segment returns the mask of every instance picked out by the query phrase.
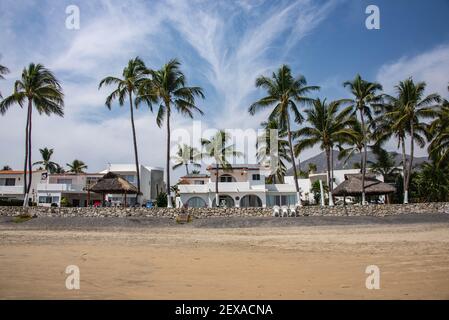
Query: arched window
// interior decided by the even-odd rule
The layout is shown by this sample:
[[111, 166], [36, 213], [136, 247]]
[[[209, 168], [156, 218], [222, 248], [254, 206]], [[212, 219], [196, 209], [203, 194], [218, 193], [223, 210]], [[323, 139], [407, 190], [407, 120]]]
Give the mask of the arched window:
[[205, 200], [199, 197], [191, 197], [187, 202], [187, 206], [193, 208], [201, 208], [206, 207], [206, 203]]
[[219, 177], [219, 182], [236, 182], [236, 180], [232, 175], [228, 174], [224, 174]]
[[[235, 206], [235, 202], [234, 202], [233, 198], [228, 195], [219, 195], [219, 206], [223, 206], [224, 205], [227, 207], [233, 207]], [[213, 204], [213, 206], [216, 207], [216, 202], [214, 197]]]
[[240, 207], [262, 207], [262, 202], [260, 198], [258, 196], [254, 195], [245, 195], [240, 201]]

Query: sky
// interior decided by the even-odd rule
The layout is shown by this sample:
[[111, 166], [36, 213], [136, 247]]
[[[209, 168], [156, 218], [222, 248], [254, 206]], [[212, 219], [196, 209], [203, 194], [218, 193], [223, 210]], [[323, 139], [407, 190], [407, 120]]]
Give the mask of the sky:
[[[304, 74], [309, 85], [318, 85], [322, 89], [310, 96], [330, 99], [350, 98], [349, 92], [342, 84], [359, 73], [367, 80], [381, 82], [386, 93], [394, 93], [394, 85], [410, 76], [417, 81], [427, 81], [427, 93], [438, 92], [447, 98], [449, 77], [449, 27], [447, 20], [449, 0], [419, 0], [300, 0], [296, 1], [232, 0], [215, 1], [193, 0], [150, 1], [138, 0], [54, 1], [38, 0], [1, 0], [0, 5], [0, 63], [12, 70], [0, 84], [0, 92], [5, 96], [11, 94], [14, 81], [19, 78], [23, 68], [32, 62], [41, 63], [53, 71], [62, 84], [65, 95], [65, 118], [33, 114], [33, 161], [40, 161], [39, 148], [54, 148], [54, 160], [62, 165], [79, 158], [87, 164], [89, 173], [105, 169], [108, 163], [134, 163], [129, 107], [114, 104], [111, 111], [105, 107], [105, 98], [114, 88], [98, 88], [98, 82], [107, 75], [120, 76], [129, 59], [140, 56], [150, 68], [157, 69], [174, 57], [180, 60], [189, 85], [203, 87], [206, 98], [196, 102], [205, 115], [196, 114], [193, 121], [174, 113], [171, 123], [175, 139], [190, 137], [191, 143], [198, 144], [199, 137], [192, 134], [196, 129], [200, 136], [208, 137], [215, 129], [256, 130], [267, 116], [267, 111], [251, 116], [247, 111], [250, 104], [265, 95], [263, 91], [255, 87], [255, 79], [261, 75], [269, 75], [283, 64], [288, 64], [295, 75]], [[166, 131], [156, 126], [155, 115], [143, 104], [135, 114], [140, 163], [150, 166], [165, 166]], [[0, 120], [0, 163], [20, 170], [23, 161], [26, 112], [18, 106], [13, 106]], [[80, 28], [75, 30], [66, 28], [66, 7], [75, 4], [80, 11]], [[380, 16], [380, 29], [366, 29], [365, 21], [369, 15], [365, 11], [368, 5], [378, 5]], [[300, 159], [304, 160], [320, 152], [317, 147], [301, 153]], [[181, 167], [170, 175], [175, 179], [185, 173]], [[390, 141], [385, 147], [391, 151], [396, 151], [396, 141]], [[254, 154], [248, 154], [240, 161], [254, 161]], [[425, 150], [417, 150], [418, 155], [425, 155]], [[172, 140], [172, 149], [178, 141]]]

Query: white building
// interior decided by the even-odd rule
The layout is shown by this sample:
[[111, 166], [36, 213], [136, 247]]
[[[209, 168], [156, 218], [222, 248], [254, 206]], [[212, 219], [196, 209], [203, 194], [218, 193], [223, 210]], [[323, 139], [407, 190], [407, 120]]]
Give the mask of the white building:
[[[9, 200], [14, 199], [23, 201], [24, 187], [23, 175], [24, 173], [23, 171], [9, 170], [0, 170], [0, 199], [5, 200]], [[36, 202], [37, 196], [38, 184], [44, 179], [48, 176], [45, 170], [38, 170], [32, 172], [32, 182], [30, 192], [30, 198], [32, 202]]]
[[[286, 176], [284, 179], [284, 184], [269, 184], [265, 183], [265, 179], [269, 174], [268, 170], [259, 165], [253, 165], [244, 164], [240, 165], [233, 165], [231, 170], [224, 170], [219, 167], [218, 176], [218, 184], [219, 204], [229, 207], [267, 207], [297, 204], [296, 193], [296, 189], [293, 176]], [[214, 164], [207, 168], [208, 174], [192, 174], [181, 177], [178, 186], [180, 200], [178, 206], [186, 205], [189, 207], [211, 207], [215, 206], [216, 175]], [[320, 173], [310, 174], [308, 178], [302, 178], [298, 179], [301, 196], [301, 200], [312, 204], [315, 203], [314, 195], [311, 190], [314, 182], [320, 180], [327, 184], [327, 173]], [[360, 173], [358, 169], [349, 169], [347, 170], [334, 170], [334, 178], [333, 185], [335, 187], [344, 181], [346, 174]], [[377, 176], [379, 180], [383, 181], [383, 176]]]
[[[109, 194], [103, 199], [102, 195], [91, 192], [87, 190], [96, 183], [102, 176], [108, 172], [113, 172], [123, 176], [126, 180], [132, 184], [137, 185], [137, 175], [134, 164], [110, 164], [107, 169], [98, 173], [80, 173], [76, 174], [72, 173], [55, 174], [51, 174], [37, 185], [37, 198], [39, 206], [51, 206], [52, 204], [61, 205], [61, 201], [64, 197], [70, 206], [81, 207], [101, 205], [102, 201], [104, 200], [116, 205], [124, 204], [124, 200], [122, 195]], [[149, 200], [155, 200], [159, 192], [163, 191], [165, 186], [163, 179], [163, 169], [140, 165], [140, 182], [142, 195], [139, 203], [144, 204]], [[127, 195], [127, 205], [136, 205], [136, 199], [135, 195]]]
[[[229, 207], [263, 207], [275, 205], [292, 205], [296, 204], [296, 192], [294, 184], [266, 184], [265, 179], [268, 171], [259, 165], [244, 164], [240, 165], [233, 165], [231, 170], [218, 169], [218, 182], [219, 204]], [[201, 174], [197, 175], [193, 174], [181, 177], [180, 182], [178, 185], [180, 200], [180, 205], [186, 205], [189, 207], [211, 207], [216, 206], [215, 194], [217, 178], [214, 165], [207, 167], [208, 174]]]
[[60, 174], [49, 174], [47, 178], [39, 183], [37, 187], [38, 198], [38, 206], [51, 206], [52, 204], [61, 205], [61, 201], [64, 197], [70, 206], [79, 207], [85, 207], [89, 205], [99, 205], [102, 201], [101, 196], [94, 193], [88, 193], [87, 189], [97, 182], [103, 175], [98, 173], [64, 173]]
[[[145, 204], [148, 200], [155, 200], [160, 192], [164, 192], [165, 188], [165, 184], [163, 179], [164, 173], [164, 168], [146, 166], [140, 165], [140, 187], [142, 195], [139, 200], [141, 204]], [[135, 164], [110, 164], [106, 170], [99, 172], [103, 175], [109, 172], [112, 172], [120, 175], [133, 185], [137, 186], [137, 172]], [[109, 194], [105, 200], [110, 201], [114, 204], [123, 204], [124, 200], [123, 195], [119, 195]], [[136, 195], [127, 195], [127, 203], [133, 206], [136, 202]]]

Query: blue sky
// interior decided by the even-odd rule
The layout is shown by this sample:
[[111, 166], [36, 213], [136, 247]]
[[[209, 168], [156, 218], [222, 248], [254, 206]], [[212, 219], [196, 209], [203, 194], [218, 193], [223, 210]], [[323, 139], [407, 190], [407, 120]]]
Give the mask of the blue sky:
[[[291, 1], [246, 0], [234, 1], [63, 1], [1, 0], [0, 5], [0, 63], [12, 69], [6, 81], [0, 81], [0, 89], [4, 96], [11, 92], [13, 80], [19, 76], [22, 68], [31, 61], [40, 62], [53, 70], [62, 82], [66, 96], [66, 115], [63, 120], [55, 117], [36, 117], [33, 135], [35, 160], [39, 148], [46, 146], [55, 148], [55, 160], [64, 164], [76, 158], [84, 160], [92, 171], [103, 169], [108, 162], [133, 162], [128, 109], [115, 106], [111, 112], [103, 104], [109, 89], [96, 90], [98, 83], [105, 75], [119, 75], [129, 59], [137, 55], [143, 58], [149, 67], [158, 68], [171, 58], [179, 57], [190, 84], [203, 86], [207, 99], [198, 103], [206, 114], [199, 119], [203, 128], [257, 128], [267, 113], [251, 117], [247, 112], [248, 105], [264, 93], [254, 88], [254, 79], [261, 74], [269, 74], [283, 63], [290, 64], [295, 74], [304, 74], [309, 83], [323, 87], [315, 96], [332, 99], [349, 97], [342, 83], [359, 73], [369, 80], [381, 81], [386, 92], [392, 92], [396, 83], [410, 76], [428, 83], [428, 92], [438, 92], [447, 97], [449, 61], [449, 27], [447, 23], [449, 0], [424, 1], [414, 0], [365, 1], [353, 0], [313, 1], [309, 0]], [[165, 132], [156, 126], [154, 116], [143, 106], [137, 113], [137, 131], [142, 163], [155, 166], [164, 166], [164, 146]], [[24, 112], [17, 107], [0, 119], [0, 149], [9, 151], [1, 153], [0, 164], [20, 168], [22, 160]], [[372, 3], [380, 8], [380, 30], [368, 30], [365, 26], [365, 8]], [[79, 6], [81, 22], [79, 31], [65, 29], [66, 7], [72, 4]], [[193, 121], [174, 116], [173, 128], [190, 130]], [[313, 148], [299, 157], [304, 160], [320, 151]], [[396, 148], [392, 141], [387, 146], [390, 151]]]

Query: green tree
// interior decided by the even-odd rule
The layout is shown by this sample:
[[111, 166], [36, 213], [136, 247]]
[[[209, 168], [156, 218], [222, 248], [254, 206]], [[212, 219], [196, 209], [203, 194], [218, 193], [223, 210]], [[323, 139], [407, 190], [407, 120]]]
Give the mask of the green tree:
[[369, 161], [367, 162], [370, 166], [372, 172], [383, 176], [385, 182], [394, 182], [396, 177], [401, 171], [396, 167], [395, 158], [388, 152], [384, 149], [379, 146], [373, 147], [373, 152], [376, 157], [376, 161]]
[[2, 171], [11, 171], [12, 169], [9, 165], [5, 165], [4, 167], [3, 165]]
[[415, 189], [420, 201], [433, 202], [445, 202], [449, 200], [449, 167], [443, 167], [434, 161], [421, 164], [421, 170], [417, 172], [417, 174], [413, 176], [411, 190]]
[[442, 166], [449, 166], [449, 102], [445, 98], [442, 103], [441, 108], [437, 111], [435, 120], [430, 124], [429, 129], [429, 135], [431, 138], [431, 142], [428, 147], [428, 152], [430, 157], [437, 165]]
[[232, 170], [232, 166], [228, 160], [229, 157], [239, 157], [243, 155], [242, 153], [235, 150], [235, 146], [229, 144], [231, 137], [226, 131], [220, 130], [213, 136], [209, 139], [202, 139], [201, 143], [203, 147], [202, 157], [212, 158], [215, 162], [215, 175], [216, 179], [215, 184], [215, 203], [218, 208], [219, 204], [219, 189], [218, 187], [219, 177], [218, 175], [220, 166], [224, 170]]
[[355, 118], [351, 116], [352, 112], [352, 106], [346, 107], [341, 110], [339, 109], [348, 100], [339, 100], [328, 103], [325, 100], [317, 99], [310, 108], [305, 111], [307, 118], [307, 122], [310, 126], [306, 126], [293, 133], [296, 140], [298, 140], [294, 147], [295, 154], [298, 154], [305, 149], [314, 147], [315, 145], [319, 145], [321, 149], [325, 151], [326, 156], [327, 174], [327, 183], [329, 187], [329, 205], [333, 205], [332, 196], [333, 186], [332, 188], [333, 174], [333, 162], [332, 155], [334, 145], [350, 140], [356, 133], [351, 129]]
[[[2, 65], [0, 65], [0, 79], [4, 79], [4, 76], [2, 76], [10, 72], [8, 68]], [[0, 91], [0, 98], [2, 98], [2, 95]]]
[[[434, 93], [426, 96], [424, 94], [426, 86], [426, 82], [420, 82], [415, 84], [412, 78], [402, 81], [396, 86], [397, 96], [395, 97], [388, 95], [384, 96], [388, 102], [386, 109], [388, 111], [382, 114], [389, 128], [387, 132], [401, 137], [404, 173], [404, 203], [408, 203], [409, 184], [413, 169], [414, 149], [416, 142], [421, 147], [425, 146], [426, 138], [428, 135], [428, 125], [422, 120], [429, 119], [433, 119], [437, 114], [436, 110], [441, 99], [439, 95]], [[410, 139], [410, 159], [407, 164], [405, 156], [405, 138], [407, 134]]]
[[199, 150], [186, 144], [181, 144], [183, 145], [178, 145], [178, 149], [175, 155], [170, 158], [174, 163], [172, 169], [174, 170], [181, 166], [185, 166], [186, 174], [189, 175], [189, 165], [198, 168], [202, 165], [198, 162], [201, 158], [201, 154]]
[[[176, 111], [187, 117], [193, 118], [193, 112], [196, 111], [202, 115], [204, 113], [196, 106], [195, 99], [197, 97], [205, 98], [201, 87], [191, 87], [187, 86], [186, 78], [184, 74], [180, 69], [180, 62], [176, 59], [172, 59], [159, 70], [148, 70], [152, 80], [148, 80], [142, 88], [139, 99], [147, 101], [147, 103], [159, 103], [159, 107], [156, 120], [158, 126], [162, 127], [164, 120], [166, 121], [167, 137], [166, 157], [167, 197], [170, 197], [170, 131], [170, 123], [172, 112]], [[171, 202], [168, 198], [168, 206], [171, 207]]]
[[14, 90], [12, 94], [4, 99], [0, 104], [0, 113], [3, 115], [12, 105], [17, 104], [21, 107], [26, 103], [27, 105], [27, 116], [25, 132], [25, 150], [24, 173], [24, 206], [28, 206], [28, 196], [30, 191], [32, 179], [32, 124], [32, 111], [34, 106], [39, 114], [45, 113], [47, 115], [55, 114], [62, 117], [64, 115], [63, 111], [64, 105], [64, 97], [61, 86], [59, 82], [51, 71], [45, 68], [43, 65], [31, 63], [28, 67], [23, 69], [21, 79], [16, 81], [14, 85]]
[[108, 86], [113, 84], [116, 88], [106, 99], [105, 103], [109, 110], [111, 110], [111, 105], [114, 100], [118, 100], [120, 106], [124, 106], [126, 98], [129, 98], [130, 116], [134, 149], [134, 155], [136, 168], [138, 196], [140, 193], [140, 169], [138, 155], [138, 150], [136, 133], [134, 119], [134, 108], [138, 109], [139, 102], [136, 98], [140, 88], [146, 78], [147, 73], [147, 69], [143, 61], [138, 56], [136, 58], [129, 60], [128, 64], [124, 69], [122, 73], [122, 78], [110, 76], [103, 79], [99, 84], [99, 89], [104, 85]]
[[354, 97], [353, 102], [354, 113], [358, 112], [359, 114], [362, 132], [363, 149], [361, 165], [362, 164], [361, 170], [362, 176], [362, 205], [366, 204], [365, 199], [365, 181], [367, 157], [367, 143], [366, 139], [368, 132], [367, 123], [364, 118], [368, 117], [368, 123], [373, 121], [371, 109], [372, 105], [380, 101], [380, 96], [376, 93], [382, 89], [382, 87], [379, 83], [364, 81], [358, 73], [353, 80], [344, 82], [344, 86], [349, 88]]
[[308, 86], [305, 77], [301, 75], [296, 78], [293, 77], [290, 67], [286, 65], [282, 65], [271, 77], [260, 76], [256, 80], [255, 84], [257, 88], [261, 88], [265, 90], [268, 95], [252, 104], [249, 109], [249, 113], [253, 115], [257, 112], [268, 108], [272, 108], [268, 120], [277, 120], [281, 128], [286, 128], [291, 160], [293, 166], [294, 178], [298, 204], [301, 204], [300, 191], [298, 181], [298, 170], [293, 152], [293, 148], [291, 122], [291, 114], [293, 114], [294, 119], [297, 123], [301, 123], [303, 118], [299, 111], [299, 105], [310, 105], [314, 100], [306, 95], [313, 91], [319, 90], [319, 86]]
[[88, 168], [88, 167], [83, 161], [75, 159], [75, 160], [72, 161], [72, 163], [68, 163], [66, 164], [69, 168], [70, 169], [69, 172], [76, 173], [84, 173], [84, 170]]
[[55, 173], [56, 172], [59, 165], [51, 160], [51, 156], [52, 156], [54, 151], [53, 149], [43, 148], [44, 149], [39, 149], [40, 153], [41, 153], [42, 159], [41, 161], [34, 162], [33, 165], [42, 165], [44, 169], [51, 173]]
[[[260, 123], [264, 131], [262, 136], [260, 136], [256, 144], [257, 152], [256, 151], [257, 162], [270, 166], [271, 172], [267, 179], [267, 183], [284, 183], [284, 177], [287, 170], [286, 163], [290, 163], [291, 161], [289, 146], [288, 141], [285, 139], [287, 135], [285, 128], [281, 128], [278, 121], [274, 119]], [[277, 141], [277, 146], [272, 146], [272, 142]]]

